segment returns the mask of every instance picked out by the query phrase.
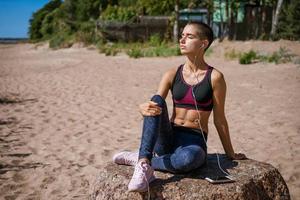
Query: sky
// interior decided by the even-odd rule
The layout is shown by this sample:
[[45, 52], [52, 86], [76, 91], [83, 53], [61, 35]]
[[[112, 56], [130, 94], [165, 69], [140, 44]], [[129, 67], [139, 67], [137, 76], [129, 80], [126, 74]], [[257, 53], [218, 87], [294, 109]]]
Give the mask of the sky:
[[46, 3], [50, 1], [51, 0], [0, 0], [0, 38], [27, 38], [28, 36], [29, 21], [33, 13], [34, 12], [43, 7]]

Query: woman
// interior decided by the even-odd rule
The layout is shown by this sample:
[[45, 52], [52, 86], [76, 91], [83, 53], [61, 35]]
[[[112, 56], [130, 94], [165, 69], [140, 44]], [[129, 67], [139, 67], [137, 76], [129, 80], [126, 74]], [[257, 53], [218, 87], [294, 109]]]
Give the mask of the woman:
[[[233, 149], [230, 138], [227, 121], [225, 116], [224, 109], [226, 90], [226, 84], [222, 73], [216, 69], [208, 65], [204, 60], [204, 54], [211, 44], [213, 40], [213, 33], [210, 27], [204, 23], [190, 22], [185, 27], [182, 33], [180, 41], [180, 49], [182, 54], [186, 56], [186, 62], [178, 67], [168, 70], [163, 76], [159, 85], [157, 93], [152, 97], [151, 101], [140, 105], [140, 111], [144, 118], [143, 131], [139, 153], [127, 152], [122, 152], [115, 155], [113, 159], [116, 164], [135, 165], [134, 174], [128, 186], [129, 191], [136, 191], [141, 192], [146, 191], [149, 183], [155, 179], [154, 174], [154, 170], [166, 171], [174, 173], [181, 173], [190, 171], [199, 167], [205, 163], [207, 152], [207, 148], [206, 144], [208, 129], [208, 120], [212, 110], [213, 112], [215, 125], [227, 156], [231, 159], [244, 159], [247, 157], [243, 154], [236, 154]], [[167, 107], [165, 100], [169, 90], [171, 90], [174, 107], [172, 116], [169, 122]]]

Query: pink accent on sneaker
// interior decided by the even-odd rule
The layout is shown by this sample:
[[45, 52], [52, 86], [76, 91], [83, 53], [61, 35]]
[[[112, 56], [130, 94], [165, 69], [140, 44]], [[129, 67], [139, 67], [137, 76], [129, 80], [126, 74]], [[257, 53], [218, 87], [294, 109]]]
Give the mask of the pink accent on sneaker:
[[133, 192], [144, 192], [148, 190], [149, 192], [149, 184], [153, 181], [155, 180], [154, 172], [153, 168], [146, 162], [142, 161], [136, 164], [134, 172], [132, 178], [129, 183], [128, 187], [128, 191]]
[[138, 160], [138, 152], [123, 151], [123, 152], [118, 153], [113, 156], [113, 162], [117, 164], [124, 165], [131, 165], [133, 166], [137, 164]]

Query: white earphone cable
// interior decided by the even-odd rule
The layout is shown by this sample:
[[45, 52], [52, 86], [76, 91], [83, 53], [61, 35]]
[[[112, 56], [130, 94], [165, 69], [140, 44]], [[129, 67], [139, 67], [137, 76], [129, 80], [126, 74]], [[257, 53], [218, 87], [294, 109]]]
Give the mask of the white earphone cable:
[[[205, 140], [206, 147], [208, 147], [207, 142], [207, 140], [205, 138], [201, 124], [201, 118], [200, 111], [199, 111], [196, 99], [194, 92], [194, 85], [192, 88], [192, 94], [195, 106], [197, 111], [198, 117], [199, 121], [198, 119], [198, 123], [204, 142]], [[232, 176], [221, 167], [219, 155], [216, 149], [213, 148], [213, 149], [216, 153], [218, 166], [221, 171], [225, 174], [229, 176]], [[191, 70], [193, 73], [197, 81], [198, 84], [199, 82], [198, 77], [195, 72]], [[193, 65], [194, 64], [195, 66], [195, 60], [196, 62], [197, 54], [194, 59]]]

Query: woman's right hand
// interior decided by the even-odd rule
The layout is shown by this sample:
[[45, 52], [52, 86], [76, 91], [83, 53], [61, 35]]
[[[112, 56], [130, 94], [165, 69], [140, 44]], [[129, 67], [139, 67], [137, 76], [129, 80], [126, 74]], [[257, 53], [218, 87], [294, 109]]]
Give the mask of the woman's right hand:
[[160, 115], [162, 111], [161, 112], [161, 107], [158, 106], [158, 104], [152, 101], [148, 101], [150, 102], [143, 103], [139, 105], [139, 111], [142, 115], [143, 116], [153, 116]]

